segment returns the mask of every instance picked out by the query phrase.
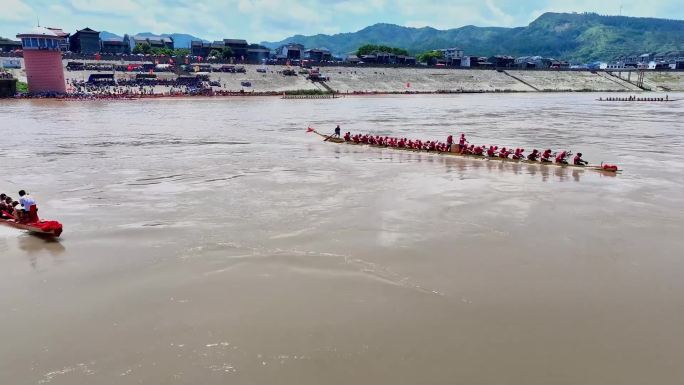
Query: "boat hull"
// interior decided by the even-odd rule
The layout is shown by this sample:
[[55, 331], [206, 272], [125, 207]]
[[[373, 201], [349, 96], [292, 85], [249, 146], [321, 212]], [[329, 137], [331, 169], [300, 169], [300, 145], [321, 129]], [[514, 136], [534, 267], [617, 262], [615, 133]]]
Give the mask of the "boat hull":
[[63, 229], [62, 225], [58, 222], [52, 221], [43, 221], [32, 223], [19, 223], [12, 219], [0, 218], [0, 224], [26, 231], [33, 234], [37, 234], [45, 236], [59, 237], [62, 233]]

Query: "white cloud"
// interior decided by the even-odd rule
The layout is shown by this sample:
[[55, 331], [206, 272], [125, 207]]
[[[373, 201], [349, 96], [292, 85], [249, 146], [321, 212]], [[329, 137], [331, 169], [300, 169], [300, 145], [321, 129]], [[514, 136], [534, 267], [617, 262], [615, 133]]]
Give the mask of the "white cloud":
[[22, 21], [28, 18], [35, 18], [35, 15], [32, 9], [21, 0], [3, 0], [0, 6], [1, 11], [0, 14], [0, 21], [4, 21], [13, 22]]

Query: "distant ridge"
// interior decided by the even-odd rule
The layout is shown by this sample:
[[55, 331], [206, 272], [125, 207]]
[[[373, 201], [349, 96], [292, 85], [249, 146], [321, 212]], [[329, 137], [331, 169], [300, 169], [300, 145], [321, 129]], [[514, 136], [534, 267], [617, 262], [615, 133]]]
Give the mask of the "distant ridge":
[[352, 53], [360, 46], [367, 43], [388, 45], [404, 48], [415, 54], [433, 49], [455, 47], [464, 49], [466, 54], [484, 56], [502, 54], [518, 56], [538, 55], [580, 62], [612, 59], [620, 55], [651, 52], [684, 51], [684, 21], [663, 19], [616, 16], [604, 16], [592, 13], [545, 13], [525, 27], [508, 28], [467, 26], [446, 30], [439, 30], [430, 27], [414, 28], [382, 23], [367, 27], [357, 32], [332, 35], [321, 34], [310, 36], [296, 35], [277, 42], [262, 42], [266, 47], [274, 48], [287, 43], [301, 43], [308, 48], [326, 47], [336, 54]]

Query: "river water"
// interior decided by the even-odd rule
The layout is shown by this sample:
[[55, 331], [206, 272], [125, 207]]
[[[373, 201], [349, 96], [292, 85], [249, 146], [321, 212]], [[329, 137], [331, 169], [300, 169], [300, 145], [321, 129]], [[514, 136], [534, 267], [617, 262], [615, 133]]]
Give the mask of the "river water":
[[[57, 101], [2, 101], [0, 115], [5, 139], [0, 151], [0, 188], [13, 195], [21, 188], [29, 189], [39, 203], [41, 216], [62, 221], [66, 230], [60, 242], [49, 242], [0, 225], [0, 384], [584, 384], [679, 383], [684, 377], [684, 164], [680, 157], [684, 139], [684, 104], [598, 103], [594, 93], [343, 98], [335, 100], [284, 100], [270, 98], [63, 102]], [[579, 150], [591, 161], [618, 163], [625, 173], [613, 176], [586, 170], [520, 165], [325, 143], [304, 131], [308, 125], [329, 133], [336, 124], [349, 131], [439, 139], [465, 132], [473, 143]]]

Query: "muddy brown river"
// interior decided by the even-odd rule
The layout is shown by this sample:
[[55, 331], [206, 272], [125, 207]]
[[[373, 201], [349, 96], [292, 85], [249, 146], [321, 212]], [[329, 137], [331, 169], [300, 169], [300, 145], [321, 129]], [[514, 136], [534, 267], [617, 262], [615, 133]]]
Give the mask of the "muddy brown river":
[[[1, 101], [0, 189], [14, 196], [21, 187], [29, 190], [39, 203], [41, 217], [62, 221], [66, 229], [60, 242], [51, 242], [0, 225], [0, 384], [340, 384], [681, 384], [684, 374], [684, 220], [684, 103], [596, 103], [597, 94], [517, 94], [346, 98], [334, 100], [281, 100], [277, 98], [191, 99], [99, 102]], [[304, 131], [309, 125], [329, 133], [338, 123], [346, 131], [436, 139], [465, 132], [473, 143], [581, 151], [588, 161], [618, 163], [625, 172], [616, 176], [591, 171], [521, 165], [326, 143]]]

